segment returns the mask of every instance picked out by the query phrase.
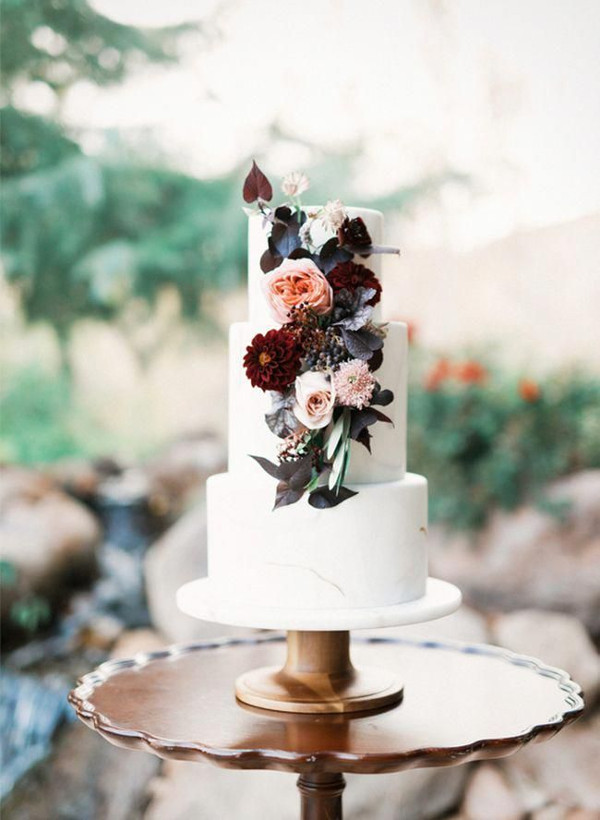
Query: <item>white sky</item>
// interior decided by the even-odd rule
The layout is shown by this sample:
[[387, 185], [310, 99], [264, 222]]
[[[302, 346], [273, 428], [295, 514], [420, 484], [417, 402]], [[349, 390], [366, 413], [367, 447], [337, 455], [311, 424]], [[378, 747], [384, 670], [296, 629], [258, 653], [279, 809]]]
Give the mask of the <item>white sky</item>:
[[[146, 68], [121, 87], [100, 91], [84, 84], [72, 90], [65, 109], [67, 120], [75, 127], [145, 129], [176, 166], [201, 175], [215, 175], [266, 147], [266, 128], [275, 120], [294, 135], [326, 149], [363, 140], [359, 185], [370, 192], [389, 189], [449, 166], [475, 176], [479, 186], [475, 195], [448, 188], [434, 208], [414, 216], [414, 241], [430, 245], [443, 240], [465, 248], [518, 229], [567, 220], [600, 209], [598, 146], [600, 142], [600, 2], [596, 0], [307, 0], [229, 0], [217, 16], [220, 35], [208, 53], [194, 36], [187, 41], [184, 61], [174, 69]], [[94, 0], [95, 8], [117, 20], [140, 25], [160, 25], [201, 18], [220, 7], [217, 0]], [[266, 158], [266, 167], [278, 175], [307, 159], [306, 149], [294, 144]]]

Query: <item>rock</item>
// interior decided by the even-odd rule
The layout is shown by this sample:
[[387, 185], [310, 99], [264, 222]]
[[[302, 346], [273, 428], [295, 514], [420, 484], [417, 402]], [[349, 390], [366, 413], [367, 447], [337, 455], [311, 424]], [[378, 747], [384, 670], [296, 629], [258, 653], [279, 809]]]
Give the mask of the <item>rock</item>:
[[98, 569], [96, 549], [101, 537], [100, 526], [90, 511], [82, 504], [59, 490], [51, 479], [37, 472], [18, 468], [6, 468], [1, 471], [0, 492], [2, 503], [0, 514], [0, 558], [8, 563], [14, 576], [8, 583], [3, 583], [2, 605], [3, 643], [16, 643], [27, 635], [16, 626], [11, 614], [14, 604], [36, 596], [53, 611], [63, 608], [74, 589], [87, 587], [97, 575]]
[[585, 624], [593, 636], [600, 635], [600, 470], [588, 470], [552, 484], [546, 496], [558, 508], [561, 503], [568, 505], [559, 517], [532, 506], [525, 506], [513, 512], [498, 511], [493, 514], [488, 525], [479, 533], [473, 536], [451, 533], [440, 527], [431, 527], [429, 540], [432, 574], [455, 583], [460, 587], [467, 601], [483, 610], [546, 609], [574, 614]]
[[37, 592], [49, 595], [63, 590], [64, 586], [74, 586], [89, 581], [94, 575], [96, 568], [95, 550], [101, 538], [101, 531], [97, 521], [85, 506], [59, 491], [53, 490], [38, 498], [32, 498], [24, 495], [13, 497], [3, 510], [0, 525], [2, 558], [12, 563], [27, 580], [30, 587]]
[[78, 643], [85, 648], [104, 650], [110, 649], [122, 633], [124, 628], [122, 621], [118, 618], [108, 614], [96, 614], [94, 618], [84, 625], [80, 631], [78, 637]]
[[147, 552], [144, 565], [147, 601], [153, 624], [169, 642], [188, 642], [217, 635], [240, 634], [248, 630], [207, 623], [190, 617], [179, 611], [176, 604], [176, 592], [184, 583], [205, 576], [207, 572], [206, 537], [206, 504], [202, 501], [180, 518]]
[[458, 766], [447, 768], [428, 768], [411, 770], [400, 773], [364, 777], [359, 775], [347, 776], [348, 784], [344, 798], [344, 816], [352, 820], [362, 820], [367, 817], [374, 820], [395, 820], [400, 817], [404, 820], [427, 820], [444, 816], [450, 810], [458, 805], [468, 776], [467, 766]]
[[469, 820], [519, 820], [525, 816], [523, 808], [511, 790], [500, 769], [492, 764], [485, 763], [477, 768], [468, 785], [463, 804], [463, 812]]
[[528, 815], [547, 806], [548, 800], [545, 790], [527, 773], [522, 769], [514, 767], [507, 767], [506, 762], [503, 760], [502, 768], [510, 787], [519, 803]]
[[598, 811], [578, 808], [573, 809], [569, 809], [563, 806], [556, 804], [551, 804], [535, 812], [531, 816], [531, 820], [598, 820], [599, 815]]
[[50, 476], [34, 470], [11, 465], [11, 466], [0, 466], [0, 515], [14, 499], [27, 499], [33, 502], [40, 499], [51, 490], [56, 488], [56, 484]]
[[567, 816], [567, 809], [563, 806], [556, 804], [550, 804], [532, 813], [531, 820], [566, 820]]
[[150, 487], [150, 505], [157, 515], [164, 515], [174, 519], [190, 502], [194, 501], [209, 475], [225, 470], [226, 458], [226, 450], [222, 440], [210, 434], [199, 434], [185, 437], [178, 440], [158, 456], [147, 463], [145, 467]]
[[566, 670], [576, 682], [582, 686], [588, 708], [596, 700], [600, 691], [600, 657], [582, 624], [575, 616], [536, 610], [523, 610], [502, 615], [493, 620], [493, 638], [494, 642], [515, 652], [540, 658], [547, 664]]
[[595, 716], [592, 720], [580, 721], [573, 726], [565, 728], [549, 742], [529, 744], [505, 764], [509, 770], [516, 769], [524, 776], [536, 783], [546, 794], [548, 803], [553, 802], [569, 807], [576, 807], [600, 813], [600, 778], [598, 778], [598, 762], [600, 758], [600, 716]]
[[[296, 820], [299, 812], [299, 795], [295, 786], [296, 776], [272, 771], [244, 771], [234, 772], [195, 763], [167, 761], [161, 776], [152, 783], [153, 796], [143, 820], [178, 820], [189, 817], [205, 820], [220, 817], [242, 817], [246, 820], [262, 820], [275, 817], [279, 820]], [[394, 820], [400, 816], [405, 820], [429, 820], [445, 813], [458, 803], [467, 774], [466, 766], [444, 769], [419, 769], [391, 775], [346, 776], [347, 784], [343, 799], [345, 820]]]
[[95, 820], [141, 820], [146, 803], [149, 783], [159, 770], [160, 760], [152, 754], [139, 753], [117, 747], [107, 742], [77, 720], [59, 732], [57, 741], [51, 755], [26, 774], [3, 805], [3, 815], [12, 820]]
[[132, 658], [140, 653], [145, 653], [157, 651], [165, 647], [166, 643], [162, 637], [155, 631], [151, 629], [134, 629], [123, 632], [113, 648], [111, 654], [111, 659]]
[[69, 457], [57, 461], [48, 466], [47, 471], [54, 479], [67, 493], [87, 502], [92, 501], [98, 492], [101, 483], [111, 477], [117, 476], [121, 471], [121, 467], [114, 459], [104, 458], [91, 460], [73, 457]]

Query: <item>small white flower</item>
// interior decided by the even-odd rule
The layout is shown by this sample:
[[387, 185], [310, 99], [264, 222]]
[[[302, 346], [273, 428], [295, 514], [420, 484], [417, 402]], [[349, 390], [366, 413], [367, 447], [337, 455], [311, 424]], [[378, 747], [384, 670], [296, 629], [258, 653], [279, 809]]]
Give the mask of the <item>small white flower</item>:
[[339, 198], [332, 201], [328, 201], [319, 214], [320, 220], [324, 228], [327, 230], [335, 232], [340, 228], [346, 217], [345, 207]]
[[286, 196], [291, 197], [299, 196], [307, 190], [310, 186], [309, 178], [303, 173], [298, 171], [292, 171], [285, 176], [282, 182], [282, 190]]

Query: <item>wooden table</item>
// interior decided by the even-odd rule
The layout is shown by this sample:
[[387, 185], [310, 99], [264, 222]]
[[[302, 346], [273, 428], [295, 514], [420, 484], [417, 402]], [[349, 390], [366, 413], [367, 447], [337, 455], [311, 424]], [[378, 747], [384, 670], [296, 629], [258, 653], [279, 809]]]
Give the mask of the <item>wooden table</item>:
[[546, 740], [581, 714], [583, 705], [579, 686], [565, 673], [532, 659], [489, 646], [382, 638], [353, 639], [352, 652], [355, 663], [397, 670], [405, 683], [403, 702], [380, 712], [313, 715], [269, 711], [240, 703], [234, 697], [234, 682], [243, 671], [260, 666], [282, 664], [286, 644], [282, 636], [265, 635], [244, 639], [226, 639], [140, 655], [132, 659], [110, 661], [84, 677], [68, 697], [81, 720], [114, 744], [153, 753], [168, 759], [211, 762], [232, 769], [272, 769], [298, 773], [302, 820], [335, 820], [342, 817], [343, 773], [383, 774], [414, 767], [455, 765], [469, 761], [510, 755], [527, 742]]

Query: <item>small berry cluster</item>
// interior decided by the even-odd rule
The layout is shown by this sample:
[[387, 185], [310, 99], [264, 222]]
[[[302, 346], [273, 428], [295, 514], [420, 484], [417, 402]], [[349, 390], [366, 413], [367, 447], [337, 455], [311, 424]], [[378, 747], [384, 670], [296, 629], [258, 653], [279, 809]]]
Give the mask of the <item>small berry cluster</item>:
[[324, 338], [315, 345], [311, 345], [305, 354], [305, 361], [309, 369], [322, 371], [329, 370], [337, 370], [340, 364], [348, 359], [349, 355], [341, 337], [339, 336], [336, 328], [332, 327], [328, 327], [323, 334]]

